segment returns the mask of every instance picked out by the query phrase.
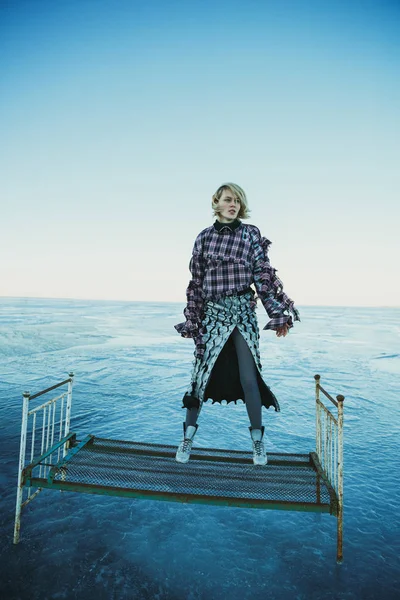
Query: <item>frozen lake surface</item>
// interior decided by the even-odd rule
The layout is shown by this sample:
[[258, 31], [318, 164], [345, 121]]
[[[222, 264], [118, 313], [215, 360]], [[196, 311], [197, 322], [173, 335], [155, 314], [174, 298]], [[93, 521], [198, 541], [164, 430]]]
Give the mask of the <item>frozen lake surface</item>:
[[[400, 308], [300, 307], [302, 319], [285, 339], [261, 331], [260, 346], [264, 378], [280, 400], [281, 412], [263, 411], [268, 451], [309, 452], [315, 448], [314, 373], [321, 373], [321, 384], [333, 395], [345, 395], [344, 464], [344, 564], [336, 565], [336, 519], [328, 515], [181, 504], [43, 491], [23, 513], [21, 543], [13, 547], [12, 539], [23, 390], [33, 393], [64, 379], [72, 369], [75, 379], [71, 428], [82, 438], [88, 433], [106, 437], [173, 444], [180, 443], [184, 414], [180, 402], [189, 381], [194, 342], [181, 338], [172, 327], [182, 320], [182, 304], [0, 298], [0, 414], [1, 424], [0, 597], [6, 600], [65, 599], [119, 599], [222, 600], [395, 599], [400, 588], [399, 465], [398, 453], [400, 426]], [[251, 450], [247, 415], [244, 404], [226, 406], [205, 404], [200, 417], [196, 445]], [[263, 310], [257, 310], [261, 329], [268, 319]]]

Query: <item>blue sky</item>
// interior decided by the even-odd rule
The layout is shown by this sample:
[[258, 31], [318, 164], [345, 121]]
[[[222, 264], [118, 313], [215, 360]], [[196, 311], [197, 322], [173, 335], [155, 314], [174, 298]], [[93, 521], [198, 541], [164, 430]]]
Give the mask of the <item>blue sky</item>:
[[183, 301], [189, 276], [188, 265], [195, 235], [213, 222], [209, 199], [221, 182], [234, 181], [246, 190], [252, 211], [250, 220], [273, 242], [269, 257], [297, 305], [400, 306], [399, 262], [400, 54], [400, 3], [388, 1], [209, 1], [1, 2], [0, 6], [0, 211], [0, 296], [20, 296]]

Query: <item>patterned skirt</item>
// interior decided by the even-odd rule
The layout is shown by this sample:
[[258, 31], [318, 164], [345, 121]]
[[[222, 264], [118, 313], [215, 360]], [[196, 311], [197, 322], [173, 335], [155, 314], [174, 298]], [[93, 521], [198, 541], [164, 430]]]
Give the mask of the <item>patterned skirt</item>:
[[204, 316], [199, 338], [196, 342], [196, 348], [190, 385], [183, 398], [183, 408], [196, 408], [201, 409], [203, 403], [210, 399], [213, 403], [225, 400], [229, 403], [240, 399], [245, 402], [243, 390], [240, 381], [237, 354], [231, 335], [236, 327], [246, 342], [253, 356], [257, 370], [257, 379], [263, 406], [267, 408], [272, 406], [276, 411], [280, 411], [278, 400], [263, 379], [261, 375], [262, 368], [259, 349], [259, 331], [257, 319], [255, 312], [256, 304], [252, 290], [244, 294], [223, 297], [215, 301], [206, 301], [204, 308]]

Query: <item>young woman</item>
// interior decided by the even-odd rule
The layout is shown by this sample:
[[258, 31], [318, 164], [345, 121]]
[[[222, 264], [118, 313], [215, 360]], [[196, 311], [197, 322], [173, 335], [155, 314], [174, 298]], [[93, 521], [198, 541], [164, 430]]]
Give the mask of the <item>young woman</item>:
[[219, 187], [212, 198], [212, 206], [216, 220], [214, 224], [201, 232], [196, 238], [189, 267], [192, 275], [187, 290], [187, 305], [183, 313], [187, 321], [174, 326], [183, 337], [193, 338], [195, 345], [195, 357], [190, 386], [183, 398], [183, 406], [186, 410], [186, 420], [183, 424], [184, 436], [176, 454], [176, 461], [183, 463], [188, 462], [194, 437], [198, 428], [197, 420], [204, 402], [210, 398], [215, 402], [244, 400], [250, 422], [250, 431], [253, 447], [253, 462], [257, 465], [264, 465], [268, 462], [263, 441], [262, 407], [274, 407], [276, 412], [280, 410], [278, 401], [261, 376], [261, 364], [259, 350], [259, 331], [255, 311], [257, 298], [250, 284], [254, 284], [258, 295], [270, 318], [264, 329], [274, 329], [278, 337], [285, 337], [293, 324], [292, 316], [299, 321], [299, 314], [292, 301], [283, 291], [283, 285], [276, 275], [276, 269], [271, 267], [268, 257], [269, 240], [261, 236], [259, 229], [253, 225], [245, 224], [239, 219], [249, 218], [249, 208], [245, 193], [241, 187], [233, 183], [226, 183]]

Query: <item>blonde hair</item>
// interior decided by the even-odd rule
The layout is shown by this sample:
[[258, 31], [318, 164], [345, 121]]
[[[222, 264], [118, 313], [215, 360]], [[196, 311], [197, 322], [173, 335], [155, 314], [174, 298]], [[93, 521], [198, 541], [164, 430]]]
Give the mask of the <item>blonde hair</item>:
[[216, 209], [215, 205], [219, 200], [223, 192], [229, 190], [240, 202], [240, 209], [238, 214], [238, 218], [245, 219], [250, 217], [250, 211], [247, 198], [245, 192], [239, 185], [229, 182], [221, 185], [217, 190], [212, 197], [212, 207], [214, 216], [217, 217], [219, 213]]

